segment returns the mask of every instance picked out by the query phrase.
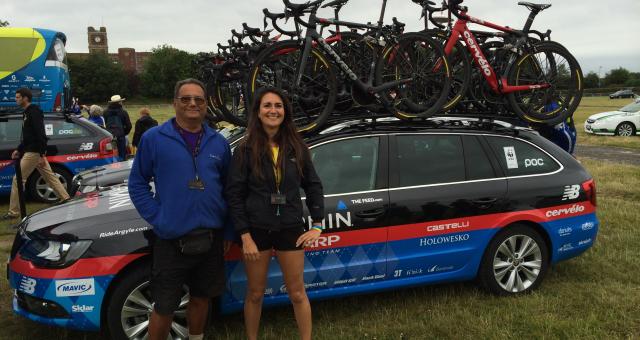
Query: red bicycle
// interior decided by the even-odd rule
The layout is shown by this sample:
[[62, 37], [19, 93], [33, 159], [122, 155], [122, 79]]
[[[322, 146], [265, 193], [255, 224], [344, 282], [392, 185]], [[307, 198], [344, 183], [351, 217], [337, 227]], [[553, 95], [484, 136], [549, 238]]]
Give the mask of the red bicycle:
[[[463, 0], [450, 0], [447, 5], [449, 12], [458, 17], [446, 40], [445, 52], [449, 57], [460, 40], [466, 46], [466, 50], [475, 62], [478, 72], [493, 93], [507, 103], [508, 109], [526, 121], [553, 125], [563, 121], [573, 114], [579, 104], [583, 91], [582, 72], [578, 63], [565, 47], [556, 42], [546, 40], [542, 41], [529, 35], [532, 23], [537, 14], [552, 5], [521, 2], [517, 3], [526, 7], [531, 11], [522, 31], [502, 26], [467, 15], [468, 8], [460, 5]], [[499, 53], [485, 51], [474, 34], [466, 25], [470, 22], [503, 32], [499, 36], [504, 40], [498, 44]], [[466, 66], [453, 64], [451, 68], [461, 67], [464, 80], [457, 90], [462, 97], [473, 83], [471, 68], [468, 62]], [[491, 53], [490, 57], [486, 56], [485, 52]], [[462, 61], [464, 58], [454, 58]]]

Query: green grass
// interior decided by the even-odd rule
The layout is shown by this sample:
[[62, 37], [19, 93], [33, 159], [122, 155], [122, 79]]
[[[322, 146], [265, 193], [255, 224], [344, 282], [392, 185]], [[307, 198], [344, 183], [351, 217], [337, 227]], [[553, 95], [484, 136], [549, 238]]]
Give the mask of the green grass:
[[[581, 159], [583, 164], [596, 179], [598, 198], [598, 214], [601, 224], [597, 240], [593, 248], [577, 258], [562, 262], [550, 269], [544, 282], [538, 290], [526, 296], [503, 298], [490, 295], [469, 282], [418, 287], [312, 303], [314, 318], [314, 339], [344, 339], [510, 339], [514, 338], [535, 339], [602, 339], [606, 338], [629, 339], [640, 339], [640, 260], [638, 253], [640, 234], [637, 229], [640, 216], [640, 167], [587, 159]], [[14, 315], [11, 309], [11, 293], [6, 280], [0, 278], [0, 339], [107, 339], [96, 334], [77, 332], [38, 324]], [[262, 339], [296, 339], [297, 333], [291, 307], [264, 310], [261, 332]], [[244, 339], [241, 313], [225, 317], [208, 330], [208, 339]], [[6, 222], [0, 225], [0, 256], [7, 257], [13, 238], [13, 233]], [[617, 145], [616, 137], [595, 137], [595, 145]], [[578, 114], [584, 118], [600, 109], [582, 108]], [[46, 205], [29, 204], [29, 210], [34, 211]], [[6, 210], [9, 200], [1, 199], [0, 208]], [[126, 107], [132, 113], [134, 104]], [[592, 103], [601, 103], [600, 98], [596, 98]], [[584, 103], [589, 103], [592, 98], [585, 98]]]

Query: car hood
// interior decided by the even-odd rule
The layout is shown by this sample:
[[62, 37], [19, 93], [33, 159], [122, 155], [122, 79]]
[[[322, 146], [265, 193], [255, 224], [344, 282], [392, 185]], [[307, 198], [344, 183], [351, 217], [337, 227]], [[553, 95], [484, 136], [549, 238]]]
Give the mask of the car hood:
[[109, 164], [84, 171], [78, 174], [77, 177], [82, 179], [83, 183], [90, 183], [92, 179], [99, 178], [103, 176], [111, 176], [127, 178], [133, 164], [133, 159], [131, 159], [126, 161]]
[[73, 199], [65, 203], [48, 208], [35, 213], [27, 217], [21, 225], [28, 232], [34, 232], [44, 228], [55, 227], [56, 234], [63, 233], [70, 233], [76, 235], [79, 229], [92, 230], [90, 229], [98, 230], [101, 225], [108, 224], [112, 225], [134, 220], [139, 220], [143, 222], [132, 203], [126, 185], [119, 185], [100, 192], [94, 192], [82, 197]]
[[592, 115], [587, 118], [590, 119], [597, 120], [601, 119], [614, 116], [621, 115], [626, 115], [630, 113], [619, 111], [607, 111], [609, 112], [604, 112]]

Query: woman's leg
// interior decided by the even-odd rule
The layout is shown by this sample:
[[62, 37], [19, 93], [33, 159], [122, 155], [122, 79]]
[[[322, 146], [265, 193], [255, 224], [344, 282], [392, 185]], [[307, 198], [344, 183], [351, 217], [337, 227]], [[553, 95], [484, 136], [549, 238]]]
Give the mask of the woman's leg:
[[249, 340], [256, 340], [257, 338], [261, 314], [263, 297], [265, 291], [266, 281], [269, 263], [271, 256], [271, 250], [260, 251], [260, 256], [258, 260], [252, 261], [245, 260], [244, 263], [248, 284], [244, 304], [244, 312], [246, 333]]
[[305, 290], [303, 277], [304, 267], [304, 250], [296, 250], [292, 251], [277, 251], [278, 260], [282, 270], [288, 295], [293, 305], [295, 316], [300, 334], [301, 340], [310, 340], [312, 331], [312, 316], [310, 304]]

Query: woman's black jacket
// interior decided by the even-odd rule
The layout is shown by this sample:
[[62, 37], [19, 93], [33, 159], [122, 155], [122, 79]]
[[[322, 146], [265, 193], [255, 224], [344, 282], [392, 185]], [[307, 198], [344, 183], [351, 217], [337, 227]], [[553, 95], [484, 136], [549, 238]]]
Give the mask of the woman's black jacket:
[[225, 194], [236, 231], [240, 234], [248, 232], [250, 227], [275, 230], [299, 226], [303, 225], [303, 211], [300, 191], [301, 187], [306, 195], [306, 202], [312, 221], [319, 222], [324, 219], [324, 201], [322, 185], [311, 161], [308, 150], [305, 146], [304, 157], [302, 164], [303, 176], [300, 176], [295, 163], [295, 154], [292, 149], [283, 160], [284, 164], [283, 178], [280, 185], [280, 193], [286, 195], [286, 204], [279, 206], [279, 215], [277, 215], [277, 206], [271, 203], [271, 195], [276, 192], [276, 182], [270, 153], [266, 154], [262, 161], [262, 178], [258, 178], [252, 168], [251, 153], [248, 147], [241, 145], [235, 150], [228, 173]]

